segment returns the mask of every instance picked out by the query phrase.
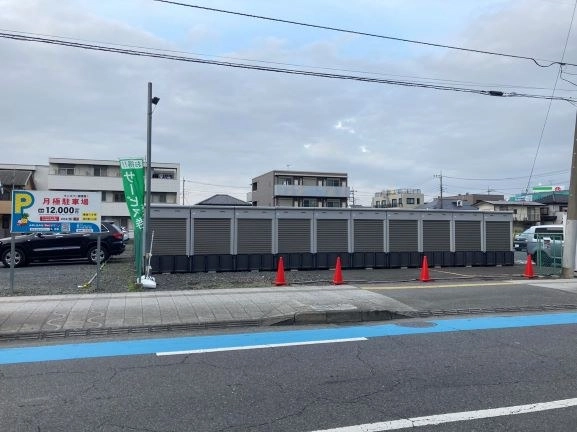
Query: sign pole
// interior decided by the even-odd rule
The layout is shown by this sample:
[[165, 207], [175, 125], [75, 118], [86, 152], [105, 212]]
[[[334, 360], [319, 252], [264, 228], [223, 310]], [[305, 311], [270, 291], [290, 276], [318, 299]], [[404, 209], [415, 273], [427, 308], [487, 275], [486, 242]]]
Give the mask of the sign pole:
[[14, 293], [14, 268], [15, 262], [14, 258], [15, 252], [15, 234], [11, 232], [11, 248], [10, 275], [10, 294], [13, 295]]
[[96, 290], [99, 291], [100, 289], [100, 274], [101, 254], [101, 233], [100, 231], [97, 235], [97, 261], [96, 282]]

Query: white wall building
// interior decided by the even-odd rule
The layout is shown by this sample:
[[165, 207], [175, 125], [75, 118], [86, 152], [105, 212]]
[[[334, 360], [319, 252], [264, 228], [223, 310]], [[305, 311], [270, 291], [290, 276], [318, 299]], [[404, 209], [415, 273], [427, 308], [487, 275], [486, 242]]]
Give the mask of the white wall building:
[[[112, 160], [100, 160], [57, 158], [49, 158], [48, 173], [46, 177], [47, 185], [36, 184], [37, 189], [54, 190], [66, 190], [96, 192], [101, 192], [102, 199], [101, 214], [103, 219], [113, 220], [119, 224], [133, 230], [125, 200], [119, 162]], [[151, 197], [151, 204], [177, 204], [180, 191], [180, 164], [174, 163], [162, 163], [152, 162]]]

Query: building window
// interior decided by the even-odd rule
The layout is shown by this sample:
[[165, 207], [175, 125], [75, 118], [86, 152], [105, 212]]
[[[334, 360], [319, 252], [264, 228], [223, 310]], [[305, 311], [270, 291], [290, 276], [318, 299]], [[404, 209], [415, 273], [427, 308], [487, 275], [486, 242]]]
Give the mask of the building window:
[[277, 181], [277, 184], [282, 185], [292, 185], [293, 183], [293, 179], [290, 177], [279, 177]]
[[124, 192], [114, 192], [113, 197], [113, 202], [119, 203], [120, 202], [126, 202]]
[[257, 191], [257, 182], [253, 182], [252, 185], [252, 191]]
[[101, 200], [102, 202], [106, 202], [107, 200], [107, 193], [106, 191], [102, 191], [101, 194]]
[[106, 177], [107, 175], [107, 167], [103, 166], [94, 166], [93, 169], [93, 175], [95, 176], [102, 177]]
[[151, 177], [157, 179], [174, 179], [175, 177], [175, 170], [165, 169], [154, 169], [153, 167]]
[[157, 203], [167, 203], [167, 197], [166, 193], [156, 193], [158, 194], [154, 194], [151, 196], [152, 202]]
[[75, 174], [75, 169], [74, 165], [59, 165], [58, 170], [58, 175], [60, 175], [71, 176]]
[[420, 198], [417, 198], [416, 200], [416, 204], [419, 205], [420, 203]]
[[391, 202], [391, 206], [393, 207], [397, 207], [397, 199], [392, 199]]
[[340, 187], [341, 185], [340, 179], [334, 178], [328, 178], [325, 180], [325, 184], [326, 186], [335, 187]]
[[317, 207], [318, 203], [317, 199], [313, 198], [304, 198], [303, 201], [303, 207]]
[[332, 199], [327, 199], [326, 204], [327, 207], [336, 208], [340, 208], [341, 206], [340, 200]]
[[409, 205], [414, 205], [415, 203], [415, 198], [406, 198], [406, 204]]

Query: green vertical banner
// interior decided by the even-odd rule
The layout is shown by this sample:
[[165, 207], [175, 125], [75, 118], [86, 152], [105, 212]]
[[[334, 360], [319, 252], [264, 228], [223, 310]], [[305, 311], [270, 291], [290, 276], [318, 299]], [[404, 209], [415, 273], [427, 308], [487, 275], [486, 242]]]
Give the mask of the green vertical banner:
[[136, 274], [137, 278], [140, 278], [142, 274], [142, 263], [143, 253], [142, 255], [143, 230], [145, 217], [144, 210], [145, 188], [145, 180], [144, 159], [120, 159], [121, 174], [123, 181], [124, 193], [130, 216], [133, 222], [134, 234], [134, 247]]

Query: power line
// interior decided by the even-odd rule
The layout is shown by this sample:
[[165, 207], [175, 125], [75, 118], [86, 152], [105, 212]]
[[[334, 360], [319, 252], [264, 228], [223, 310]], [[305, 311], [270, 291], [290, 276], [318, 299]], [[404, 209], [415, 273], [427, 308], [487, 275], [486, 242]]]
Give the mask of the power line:
[[[130, 48], [142, 49], [168, 53], [185, 54], [206, 57], [267, 64], [313, 69], [335, 71], [401, 78], [410, 78], [427, 81], [467, 85], [474, 87], [485, 87], [489, 86], [503, 88], [531, 90], [551, 90], [551, 88], [498, 83], [486, 83], [475, 81], [446, 79], [440, 78], [424, 77], [416, 75], [411, 75], [395, 74], [338, 67], [332, 67], [309, 65], [298, 63], [281, 62], [240, 57], [235, 57], [201, 53], [191, 51], [152, 47], [97, 40], [50, 34], [43, 33], [29, 32], [0, 28], [0, 32], [8, 32], [18, 34], [63, 39], [84, 42], [92, 44], [99, 44]], [[558, 91], [577, 92], [577, 89], [567, 88], [569, 89], [557, 89]], [[563, 73], [570, 75], [577, 75], [564, 71]], [[573, 85], [571, 81], [565, 80]]]
[[278, 68], [265, 66], [209, 60], [191, 57], [163, 54], [153, 52], [93, 44], [82, 43], [65, 40], [41, 37], [27, 36], [20, 34], [0, 32], [0, 38], [64, 46], [68, 47], [142, 57], [146, 57], [177, 61], [220, 66], [242, 69], [272, 72], [295, 75], [335, 79], [401, 86], [408, 87], [425, 88], [437, 90], [469, 93], [488, 96], [507, 97], [517, 97], [550, 100], [557, 100], [569, 102], [577, 102], [577, 99], [571, 98], [533, 94], [474, 89], [465, 87], [457, 87], [425, 83], [414, 81], [408, 81], [384, 79], [351, 75], [315, 72], [305, 70]]
[[[538, 143], [533, 160], [527, 183], [526, 192], [527, 194], [531, 180], [540, 148], [541, 147], [545, 129], [547, 124], [550, 113], [552, 102], [550, 99], [547, 110], [543, 126], [540, 135]], [[564, 59], [566, 52], [569, 39], [571, 32], [577, 6], [577, 0], [575, 0], [572, 14], [569, 27], [566, 38], [562, 54], [559, 71], [556, 77], [553, 89], [551, 95], [553, 97], [560, 77], [562, 73], [563, 64], [562, 63]]]
[[[455, 46], [396, 37], [334, 27], [300, 22], [239, 12], [202, 6], [167, 0], [153, 0], [155, 2], [221, 13], [276, 22], [326, 30], [390, 40], [414, 44], [474, 53], [505, 57], [531, 61], [540, 67], [549, 67], [555, 64], [577, 66], [577, 64], [564, 63], [555, 61], [511, 54]], [[540, 64], [539, 61], [550, 63], [548, 65]]]
[[[467, 178], [448, 176], [444, 175], [443, 177], [453, 179], [469, 181], [505, 181], [525, 179], [527, 176], [510, 177], [500, 178]], [[537, 174], [532, 177], [542, 177], [556, 174], [560, 174], [569, 173], [569, 170], [558, 170], [560, 171], [555, 171]]]

